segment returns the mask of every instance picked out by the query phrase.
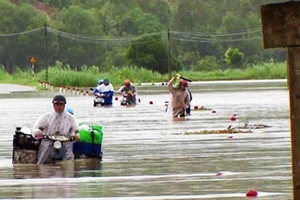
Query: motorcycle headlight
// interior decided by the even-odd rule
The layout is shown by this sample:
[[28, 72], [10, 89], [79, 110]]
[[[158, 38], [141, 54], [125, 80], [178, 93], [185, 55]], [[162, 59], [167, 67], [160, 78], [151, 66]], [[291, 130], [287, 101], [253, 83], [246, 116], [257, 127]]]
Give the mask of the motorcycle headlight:
[[59, 141], [55, 141], [54, 144], [53, 144], [55, 149], [60, 149], [62, 147], [62, 143]]

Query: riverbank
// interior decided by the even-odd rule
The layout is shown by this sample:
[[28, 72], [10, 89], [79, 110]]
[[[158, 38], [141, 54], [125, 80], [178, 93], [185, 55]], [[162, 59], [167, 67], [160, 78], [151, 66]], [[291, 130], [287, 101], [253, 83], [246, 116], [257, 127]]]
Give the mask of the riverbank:
[[[269, 80], [243, 80], [221, 81], [201, 81], [189, 82], [188, 85], [189, 89], [194, 92], [201, 92], [224, 91], [232, 91], [249, 90], [280, 89], [288, 89], [287, 80], [288, 79], [273, 79]], [[161, 93], [167, 91], [168, 91], [166, 87], [167, 83], [143, 83], [137, 86], [140, 94], [145, 93]]]
[[[224, 90], [229, 91], [250, 90], [257, 89], [261, 90], [266, 89], [280, 89], [287, 88], [287, 79], [273, 79], [271, 80], [249, 80], [217, 81], [203, 81], [189, 82], [189, 88], [194, 92], [203, 92], [220, 91]], [[168, 91], [166, 87], [167, 83], [161, 83], [158, 82], [154, 83], [146, 83], [136, 84], [139, 94], [147, 94], [164, 93]], [[27, 86], [15, 84], [0, 84], [0, 94], [10, 94], [20, 92], [38, 92], [37, 87], [31, 86]], [[73, 93], [78, 95], [78, 91], [85, 93], [91, 89], [87, 88], [71, 88], [71, 86], [69, 90], [75, 89], [76, 92], [72, 91], [68, 91], [68, 93]], [[49, 92], [62, 92], [61, 88], [54, 88]], [[117, 86], [114, 86], [115, 90], [119, 90]], [[47, 89], [45, 85], [45, 89]]]

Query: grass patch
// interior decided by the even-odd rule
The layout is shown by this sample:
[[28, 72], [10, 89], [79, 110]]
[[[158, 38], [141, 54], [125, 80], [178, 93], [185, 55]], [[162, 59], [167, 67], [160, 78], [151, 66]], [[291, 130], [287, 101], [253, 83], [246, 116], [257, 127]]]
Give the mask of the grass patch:
[[[97, 85], [98, 79], [108, 78], [114, 86], [121, 86], [126, 78], [137, 84], [141, 83], [168, 82], [168, 74], [163, 75], [146, 69], [128, 66], [121, 69], [111, 68], [109, 72], [101, 72], [97, 66], [90, 66], [92, 67], [82, 66], [80, 71], [75, 70], [68, 66], [64, 66], [59, 61], [53, 66], [49, 66], [48, 71], [48, 82], [57, 87], [60, 86], [83, 87], [93, 87]], [[280, 63], [274, 63], [272, 62], [261, 65], [248, 66], [245, 70], [235, 69], [219, 70], [207, 72], [183, 71], [177, 72], [173, 72], [172, 75], [178, 73], [185, 77], [195, 81], [207, 81], [230, 80], [248, 80], [271, 79], [286, 79], [287, 75], [287, 66], [286, 62]], [[44, 70], [34, 74], [30, 71], [23, 71], [19, 69], [13, 74], [11, 75], [6, 72], [3, 66], [0, 69], [0, 83], [10, 83], [36, 86], [38, 81], [44, 81], [46, 76], [46, 71]]]

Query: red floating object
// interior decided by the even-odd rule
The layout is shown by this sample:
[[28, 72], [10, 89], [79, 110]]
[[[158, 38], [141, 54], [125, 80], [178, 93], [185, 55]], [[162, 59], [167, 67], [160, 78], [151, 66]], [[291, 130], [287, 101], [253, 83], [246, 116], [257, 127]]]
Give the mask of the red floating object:
[[198, 106], [194, 106], [194, 110], [198, 110]]
[[216, 113], [216, 111], [214, 110], [212, 110], [212, 113]]
[[216, 175], [216, 176], [220, 176], [224, 174], [222, 172], [218, 172]]
[[115, 97], [115, 100], [118, 100], [118, 97]]
[[152, 105], [154, 103], [151, 101], [148, 103]]
[[246, 194], [247, 197], [256, 197], [258, 194], [259, 193], [255, 190], [249, 190]]
[[230, 139], [231, 139], [234, 137], [232, 136], [227, 137]]
[[233, 115], [230, 120], [232, 121], [236, 121], [236, 119]]

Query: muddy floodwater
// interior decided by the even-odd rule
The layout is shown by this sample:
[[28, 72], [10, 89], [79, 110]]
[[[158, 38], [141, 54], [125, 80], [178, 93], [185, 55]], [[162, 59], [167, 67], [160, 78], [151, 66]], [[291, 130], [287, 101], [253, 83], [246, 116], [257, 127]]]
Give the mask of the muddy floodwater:
[[[0, 135], [0, 199], [47, 199], [58, 198], [81, 199], [137, 199], [146, 200], [153, 199], [157, 200], [166, 199], [227, 199], [234, 200], [247, 199], [246, 194], [250, 189], [259, 192], [256, 199], [273, 200], [285, 200], [292, 199], [291, 157], [289, 107], [289, 96], [287, 87], [281, 84], [275, 85], [249, 83], [245, 86], [234, 84], [223, 84], [219, 81], [217, 85], [211, 84], [190, 87], [193, 94], [192, 106], [192, 115], [184, 120], [174, 120], [165, 113], [165, 103], [169, 98], [169, 93], [165, 87], [147, 89], [139, 88], [139, 98], [141, 102], [134, 107], [120, 106], [120, 98], [114, 101], [112, 107], [104, 108], [93, 108], [93, 96], [65, 94], [67, 98], [67, 105], [73, 109], [78, 122], [102, 125], [104, 133], [102, 150], [103, 154], [103, 161], [93, 160], [78, 160], [61, 164], [40, 166], [30, 165], [12, 166], [12, 139], [16, 127], [30, 127], [41, 114], [52, 109], [51, 100], [56, 93], [40, 92], [26, 92], [0, 95]], [[226, 129], [230, 124], [232, 127], [244, 125], [245, 120], [251, 125], [264, 124], [272, 127], [259, 129], [251, 129], [252, 133], [228, 134], [183, 134], [189, 132], [207, 130], [219, 130]], [[193, 110], [195, 106], [208, 108], [208, 110]], [[236, 115], [236, 121], [231, 121], [232, 115]]]

